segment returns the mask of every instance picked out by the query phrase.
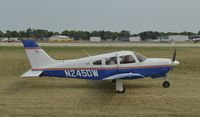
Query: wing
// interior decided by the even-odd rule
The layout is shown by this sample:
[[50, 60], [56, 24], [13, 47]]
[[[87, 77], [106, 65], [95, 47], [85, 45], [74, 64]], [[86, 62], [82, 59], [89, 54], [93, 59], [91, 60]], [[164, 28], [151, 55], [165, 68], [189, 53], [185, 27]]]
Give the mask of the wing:
[[107, 80], [120, 79], [133, 79], [144, 78], [144, 76], [140, 74], [136, 73], [121, 73], [123, 74], [119, 74], [111, 76], [108, 77], [103, 79], [103, 80]]

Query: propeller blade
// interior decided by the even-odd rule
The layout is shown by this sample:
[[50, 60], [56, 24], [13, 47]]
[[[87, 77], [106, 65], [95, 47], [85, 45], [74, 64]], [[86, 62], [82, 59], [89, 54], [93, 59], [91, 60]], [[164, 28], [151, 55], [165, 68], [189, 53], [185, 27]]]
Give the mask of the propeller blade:
[[175, 48], [172, 60], [172, 62], [174, 62], [176, 58], [176, 48]]
[[176, 48], [175, 48], [172, 59], [171, 64], [171, 70], [172, 72], [174, 67], [173, 66], [173, 62], [175, 61], [176, 57]]

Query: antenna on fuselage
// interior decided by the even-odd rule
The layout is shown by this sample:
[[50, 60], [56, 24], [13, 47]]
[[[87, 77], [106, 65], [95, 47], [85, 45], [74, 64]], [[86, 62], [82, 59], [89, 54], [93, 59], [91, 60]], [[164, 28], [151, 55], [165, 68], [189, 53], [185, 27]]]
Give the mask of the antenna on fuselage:
[[85, 50], [82, 49], [80, 50], [88, 56], [91, 56], [91, 54]]

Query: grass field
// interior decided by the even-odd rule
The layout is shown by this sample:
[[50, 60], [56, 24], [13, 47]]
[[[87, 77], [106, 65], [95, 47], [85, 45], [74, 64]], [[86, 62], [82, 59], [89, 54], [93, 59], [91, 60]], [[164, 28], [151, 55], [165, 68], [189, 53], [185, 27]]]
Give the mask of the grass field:
[[[177, 59], [182, 63], [168, 75], [172, 84], [170, 88], [166, 89], [162, 88], [162, 83], [165, 79], [151, 79], [147, 78], [138, 80], [124, 81], [126, 88], [126, 93], [120, 94], [115, 93], [115, 85], [108, 81], [102, 81], [95, 83], [91, 81], [85, 80], [51, 78], [20, 78], [20, 75], [29, 69], [30, 67], [28, 60], [22, 47], [16, 47], [0, 46], [0, 116], [3, 117], [69, 117], [131, 117], [135, 116], [146, 117], [199, 117], [200, 115], [200, 47], [177, 47]], [[88, 56], [80, 50], [85, 50], [92, 55], [119, 50], [134, 50], [148, 57], [171, 57], [173, 52], [174, 47], [43, 47], [50, 55], [56, 59], [68, 59]]]

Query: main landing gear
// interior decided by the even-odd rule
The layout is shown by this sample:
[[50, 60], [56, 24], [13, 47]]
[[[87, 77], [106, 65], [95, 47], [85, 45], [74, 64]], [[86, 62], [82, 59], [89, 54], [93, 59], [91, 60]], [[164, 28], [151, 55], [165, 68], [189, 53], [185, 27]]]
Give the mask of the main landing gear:
[[170, 86], [170, 81], [169, 83], [168, 78], [165, 77], [165, 81], [163, 83], [163, 87], [165, 88], [169, 88]]
[[117, 79], [116, 82], [116, 92], [119, 93], [124, 93], [125, 92], [125, 88], [121, 79]]

